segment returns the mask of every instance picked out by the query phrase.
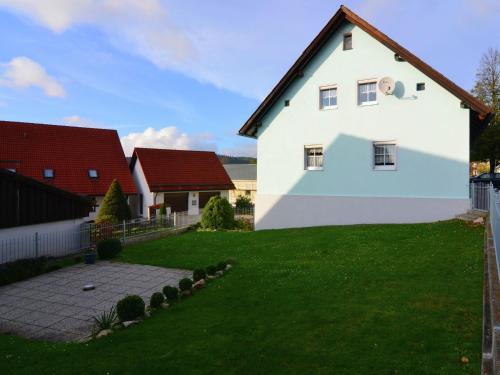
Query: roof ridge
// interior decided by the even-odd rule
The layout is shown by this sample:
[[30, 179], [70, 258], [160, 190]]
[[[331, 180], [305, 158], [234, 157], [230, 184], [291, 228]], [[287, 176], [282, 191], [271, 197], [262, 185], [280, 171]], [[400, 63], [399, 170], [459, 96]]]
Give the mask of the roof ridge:
[[4, 120], [0, 120], [0, 126], [3, 125], [13, 124], [18, 125], [23, 125], [42, 126], [57, 127], [61, 128], [84, 129], [98, 130], [107, 131], [117, 132], [117, 129], [101, 128], [84, 126], [80, 126], [61, 124], [36, 123], [34, 122], [16, 121]]

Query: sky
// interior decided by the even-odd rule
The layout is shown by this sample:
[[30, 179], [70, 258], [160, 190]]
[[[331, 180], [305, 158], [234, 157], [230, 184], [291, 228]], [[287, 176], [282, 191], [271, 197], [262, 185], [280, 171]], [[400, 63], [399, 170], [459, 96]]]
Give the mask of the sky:
[[316, 35], [334, 14], [342, 3], [466, 90], [472, 89], [480, 58], [490, 48], [500, 48], [500, 0], [292, 0], [14, 0], [0, 0], [0, 120], [6, 120], [118, 129], [126, 155], [130, 155], [134, 146], [210, 150], [234, 156], [256, 156], [256, 141], [236, 135], [238, 130]]

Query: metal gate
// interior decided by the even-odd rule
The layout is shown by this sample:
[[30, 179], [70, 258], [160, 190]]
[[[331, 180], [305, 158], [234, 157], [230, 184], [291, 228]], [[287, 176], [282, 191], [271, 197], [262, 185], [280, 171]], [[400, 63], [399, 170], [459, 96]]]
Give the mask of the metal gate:
[[470, 182], [470, 191], [471, 209], [485, 211], [489, 211], [489, 188], [490, 182]]

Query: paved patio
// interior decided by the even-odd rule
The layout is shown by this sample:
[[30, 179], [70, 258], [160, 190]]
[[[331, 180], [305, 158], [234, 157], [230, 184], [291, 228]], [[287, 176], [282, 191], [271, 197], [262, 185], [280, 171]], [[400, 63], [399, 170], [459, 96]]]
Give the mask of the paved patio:
[[[108, 310], [122, 298], [131, 294], [140, 295], [147, 304], [152, 293], [159, 291], [166, 285], [177, 286], [180, 279], [192, 276], [192, 271], [139, 265], [101, 261], [93, 265], [76, 265], [52, 272], [24, 281], [5, 286], [0, 288], [0, 331], [35, 339], [54, 341], [77, 341], [85, 339], [90, 335], [93, 324], [92, 317]], [[90, 283], [96, 286], [95, 290], [83, 292], [82, 287]]]

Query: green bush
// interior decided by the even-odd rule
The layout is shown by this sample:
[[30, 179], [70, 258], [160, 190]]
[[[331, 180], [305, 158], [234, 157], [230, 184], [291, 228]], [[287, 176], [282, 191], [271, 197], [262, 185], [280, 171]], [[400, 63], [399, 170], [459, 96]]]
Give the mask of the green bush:
[[227, 266], [227, 263], [223, 261], [222, 261], [217, 264], [217, 271], [225, 271]]
[[202, 279], [205, 279], [207, 275], [205, 270], [201, 269], [195, 269], [193, 273], [193, 278], [194, 282], [196, 282]]
[[111, 184], [106, 194], [103, 199], [99, 212], [96, 218], [97, 223], [105, 221], [106, 222], [110, 221], [113, 222], [120, 222], [124, 220], [130, 220], [131, 216], [131, 211], [121, 187], [118, 181], [115, 179]]
[[12, 262], [7, 263], [0, 265], [0, 286], [24, 280], [41, 274], [45, 272], [47, 262], [46, 258], [40, 257], [42, 258], [22, 259]]
[[165, 203], [163, 203], [160, 205], [159, 214], [161, 216], [165, 216], [167, 212]]
[[130, 295], [120, 300], [117, 304], [117, 308], [116, 308], [118, 316], [121, 322], [126, 321], [134, 320], [140, 317], [144, 316], [145, 304], [143, 300], [140, 296], [134, 295]]
[[188, 291], [192, 289], [192, 285], [193, 283], [191, 279], [187, 278], [184, 278], [180, 280], [179, 285], [179, 289], [182, 291]]
[[177, 288], [175, 287], [169, 286], [165, 286], [163, 289], [163, 293], [165, 296], [169, 304], [174, 302], [178, 300], [179, 292]]
[[224, 229], [229, 229], [233, 228], [234, 224], [234, 210], [226, 199], [218, 196], [212, 196], [204, 208], [201, 223], [202, 228], [207, 229], [219, 230]]
[[253, 205], [250, 198], [247, 196], [245, 196], [239, 195], [236, 200], [235, 204], [236, 208], [243, 209], [250, 209], [254, 206]]
[[243, 219], [237, 219], [239, 220], [235, 220], [234, 229], [236, 229], [244, 231], [252, 231], [253, 229], [253, 225], [251, 221]]
[[117, 256], [122, 250], [122, 246], [120, 240], [113, 238], [102, 240], [97, 244], [97, 252], [100, 259], [111, 259]]
[[212, 276], [214, 276], [215, 275], [217, 270], [216, 266], [212, 265], [211, 265], [206, 268], [207, 275]]
[[153, 308], [159, 308], [164, 301], [165, 299], [163, 293], [159, 292], [154, 292], [150, 298], [150, 307]]

